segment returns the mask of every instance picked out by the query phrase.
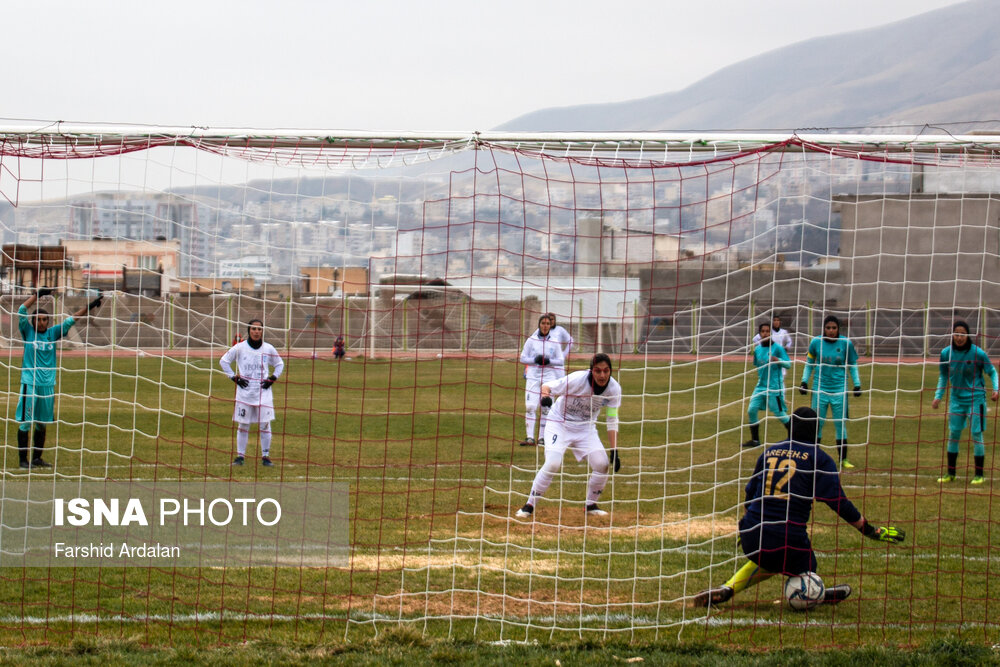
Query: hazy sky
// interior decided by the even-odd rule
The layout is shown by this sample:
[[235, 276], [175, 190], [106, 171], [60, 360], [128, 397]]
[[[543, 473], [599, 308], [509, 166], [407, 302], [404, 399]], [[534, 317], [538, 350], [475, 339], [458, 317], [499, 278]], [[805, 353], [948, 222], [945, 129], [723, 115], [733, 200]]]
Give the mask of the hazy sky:
[[106, 0], [17, 0], [3, 3], [2, 119], [32, 119], [190, 126], [394, 130], [487, 130], [524, 113], [546, 107], [632, 99], [680, 89], [729, 64], [792, 43], [819, 36], [880, 25], [953, 4], [957, 0], [839, 0], [835, 3], [804, 0], [655, 0], [574, 1], [517, 0], [488, 3], [471, 0], [306, 1], [293, 0], [114, 2]]

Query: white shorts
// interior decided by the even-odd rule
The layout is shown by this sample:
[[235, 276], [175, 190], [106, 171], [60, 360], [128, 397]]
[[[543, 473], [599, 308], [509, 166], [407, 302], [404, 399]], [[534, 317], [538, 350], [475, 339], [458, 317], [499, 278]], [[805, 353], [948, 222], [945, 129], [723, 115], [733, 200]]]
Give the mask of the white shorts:
[[243, 424], [261, 424], [268, 423], [274, 420], [275, 415], [273, 406], [259, 406], [246, 404], [237, 402], [234, 410], [233, 421]]
[[554, 422], [550, 420], [547, 425], [545, 434], [546, 440], [545, 450], [547, 455], [554, 454], [562, 456], [568, 448], [573, 454], [577, 461], [581, 461], [591, 453], [598, 451], [604, 451], [604, 446], [596, 430], [592, 428], [577, 430], [564, 428], [564, 422]]
[[[541, 395], [541, 387], [543, 383], [542, 378], [533, 378], [526, 375], [525, 405], [528, 410], [532, 410], [539, 406]], [[564, 370], [559, 367], [554, 367], [546, 371], [545, 382], [552, 382], [565, 376]]]
[[540, 396], [540, 391], [542, 383], [540, 379], [526, 378], [525, 404], [527, 409], [532, 410], [539, 406]]

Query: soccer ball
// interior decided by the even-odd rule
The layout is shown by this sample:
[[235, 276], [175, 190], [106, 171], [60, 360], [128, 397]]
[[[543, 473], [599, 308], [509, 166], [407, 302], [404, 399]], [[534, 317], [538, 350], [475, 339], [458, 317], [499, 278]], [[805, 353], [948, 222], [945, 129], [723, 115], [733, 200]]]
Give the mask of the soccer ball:
[[784, 594], [791, 608], [798, 611], [805, 611], [813, 608], [823, 601], [825, 592], [825, 585], [819, 575], [813, 572], [806, 572], [799, 575], [789, 577], [786, 581], [784, 588]]

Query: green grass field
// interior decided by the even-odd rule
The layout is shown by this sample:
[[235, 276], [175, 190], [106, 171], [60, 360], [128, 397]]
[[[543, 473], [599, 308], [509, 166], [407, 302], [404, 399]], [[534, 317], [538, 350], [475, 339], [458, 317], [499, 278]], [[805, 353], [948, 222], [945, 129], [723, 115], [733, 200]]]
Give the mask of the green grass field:
[[[958, 481], [943, 489], [936, 483], [943, 461], [944, 412], [929, 409], [937, 369], [919, 364], [864, 365], [865, 395], [851, 401], [851, 458], [859, 467], [842, 475], [846, 491], [870, 519], [906, 529], [907, 543], [895, 548], [867, 541], [822, 504], [814, 512], [813, 539], [826, 582], [851, 583], [856, 593], [841, 605], [798, 614], [779, 604], [781, 581], [772, 579], [708, 616], [686, 604], [697, 590], [723, 582], [739, 564], [734, 532], [745, 482], [759, 453], [743, 451], [746, 398], [754, 381], [741, 361], [630, 361], [615, 373], [625, 389], [620, 440], [625, 465], [604, 493], [609, 519], [585, 521], [582, 507], [587, 470], [570, 456], [532, 523], [510, 518], [526, 496], [542, 452], [512, 444], [523, 435], [523, 383], [517, 363], [458, 359], [330, 361], [294, 358], [275, 390], [277, 407], [272, 470], [258, 466], [253, 431], [247, 467], [233, 469], [232, 386], [218, 371], [216, 358], [63, 358], [57, 424], [49, 428], [55, 474], [66, 478], [335, 480], [351, 485], [351, 558], [349, 568], [259, 568], [36, 568], [0, 570], [0, 593], [8, 606], [0, 615], [0, 644], [64, 646], [123, 641], [154, 647], [211, 647], [261, 641], [289, 647], [367, 642], [400, 630], [422, 642], [611, 643], [616, 646], [704, 645], [753, 651], [854, 646], [920, 646], [955, 637], [979, 646], [1000, 643], [1000, 605], [992, 601], [1000, 571], [1000, 495], [995, 490], [996, 411], [987, 430], [987, 485], [969, 488], [971, 447], [964, 443]], [[18, 388], [17, 365], [8, 365], [6, 479], [26, 475], [17, 468], [14, 414]], [[770, 441], [785, 433], [776, 420], [768, 418]], [[789, 392], [794, 408], [808, 399]], [[822, 439], [833, 444], [832, 423]]]

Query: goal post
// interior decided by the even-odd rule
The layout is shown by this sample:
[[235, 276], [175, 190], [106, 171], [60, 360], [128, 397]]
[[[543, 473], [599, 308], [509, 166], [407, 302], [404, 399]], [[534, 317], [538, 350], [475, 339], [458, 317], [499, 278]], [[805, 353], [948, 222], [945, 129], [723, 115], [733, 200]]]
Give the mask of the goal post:
[[[1000, 135], [691, 132], [659, 133], [359, 132], [55, 124], [0, 126], [0, 362], [7, 378], [3, 516], [50, 506], [68, 484], [122, 483], [138, 496], [163, 483], [248, 485], [322, 494], [323, 513], [305, 504], [285, 558], [261, 563], [264, 547], [235, 541], [238, 529], [176, 537], [176, 547], [222, 548], [233, 561], [144, 560], [142, 569], [96, 558], [39, 559], [0, 569], [0, 587], [23, 601], [0, 621], [3, 641], [68, 643], [79, 637], [139, 637], [151, 644], [237, 643], [272, 631], [302, 641], [353, 641], [402, 624], [431, 637], [503, 641], [550, 641], [564, 638], [705, 641], [756, 647], [921, 643], [946, 633], [979, 642], [996, 640], [989, 585], [997, 549], [996, 405], [989, 401], [979, 429], [960, 431], [955, 481], [940, 483], [956, 444], [947, 399], [934, 408], [941, 353], [959, 319], [995, 366], [1000, 350]], [[908, 542], [891, 550], [866, 540], [819, 502], [808, 525], [825, 587], [846, 583], [856, 591], [846, 602], [800, 614], [783, 602], [784, 579], [750, 587], [716, 609], [695, 608], [696, 593], [725, 583], [746, 561], [737, 539], [747, 482], [763, 449], [741, 447], [755, 432], [766, 445], [786, 438], [779, 418], [763, 408], [752, 431], [755, 333], [779, 317], [791, 363], [780, 396], [787, 413], [814, 400], [799, 393], [809, 347], [832, 315], [859, 354], [860, 396], [847, 386], [844, 419], [825, 415], [822, 449], [855, 465], [840, 472], [845, 493], [871, 521], [905, 529]], [[595, 462], [566, 451], [531, 517], [517, 517], [554, 445], [546, 436], [520, 354], [547, 314], [573, 339], [564, 371], [587, 370], [595, 353], [607, 353], [623, 392], [617, 423], [621, 470], [610, 472], [596, 503], [608, 516], [588, 514]], [[245, 451], [234, 415], [239, 390], [219, 362], [225, 352], [249, 337], [256, 318], [284, 366], [272, 388], [274, 421], [252, 421]], [[102, 296], [55, 344], [52, 422], [24, 420], [21, 399], [44, 392], [24, 386], [24, 303], [45, 286], [57, 291], [38, 300], [56, 325]], [[23, 555], [28, 533], [56, 530], [44, 521], [0, 531], [0, 559]], [[55, 467], [20, 467], [24, 428], [34, 437], [45, 424], [41, 455]], [[607, 413], [596, 424], [606, 446]]]

